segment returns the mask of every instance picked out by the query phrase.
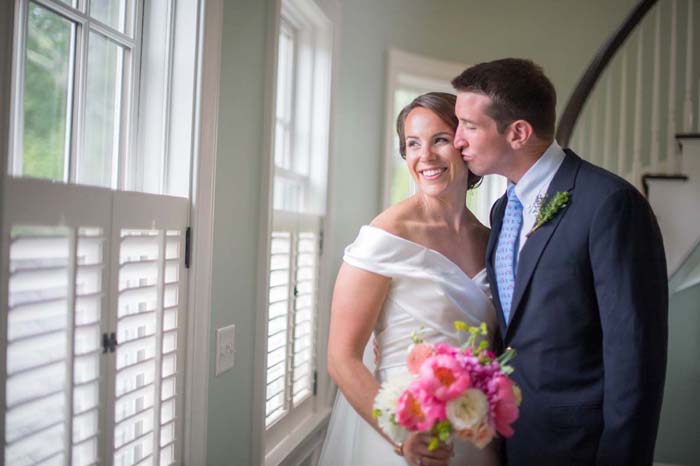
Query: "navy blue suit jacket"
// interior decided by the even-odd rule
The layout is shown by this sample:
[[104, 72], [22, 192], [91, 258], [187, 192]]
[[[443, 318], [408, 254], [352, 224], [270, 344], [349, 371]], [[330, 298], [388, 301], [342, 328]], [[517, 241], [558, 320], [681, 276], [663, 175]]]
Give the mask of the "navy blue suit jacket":
[[515, 435], [504, 442], [508, 466], [549, 466], [582, 465], [651, 466], [662, 398], [666, 364], [668, 295], [665, 256], [658, 224], [646, 200], [634, 187], [622, 179], [585, 161], [567, 149], [567, 155], [548, 188], [548, 196], [564, 191], [570, 192], [570, 204], [526, 240], [519, 259], [510, 320], [506, 325], [499, 302], [494, 267], [494, 253], [507, 200], [505, 196], [497, 201], [491, 211], [492, 231], [487, 250], [487, 269], [499, 315], [502, 344], [516, 350], [514, 379], [522, 389], [523, 399], [519, 418], [514, 425]]

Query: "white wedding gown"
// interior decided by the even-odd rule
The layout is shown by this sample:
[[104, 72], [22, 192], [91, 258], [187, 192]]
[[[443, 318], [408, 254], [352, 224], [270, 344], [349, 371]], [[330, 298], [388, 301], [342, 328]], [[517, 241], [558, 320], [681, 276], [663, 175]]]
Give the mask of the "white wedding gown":
[[[410, 333], [422, 327], [421, 337], [430, 343], [445, 342], [457, 345], [466, 342], [467, 334], [455, 332], [453, 324], [457, 319], [474, 326], [486, 321], [490, 332], [496, 329], [495, 309], [492, 304], [485, 269], [471, 279], [454, 263], [441, 253], [372, 226], [363, 226], [354, 242], [345, 249], [344, 261], [349, 265], [392, 278], [390, 289], [374, 330], [374, 335], [380, 350], [380, 359], [375, 369], [373, 361], [372, 341], [367, 345], [364, 361], [380, 383], [394, 374], [405, 372], [407, 352], [411, 342]], [[320, 466], [406, 466], [405, 460], [393, 452], [392, 446], [358, 415], [339, 391], [336, 399], [320, 459]], [[480, 450], [464, 440], [454, 440], [455, 455], [449, 465], [470, 466], [496, 466], [500, 464], [495, 444]]]

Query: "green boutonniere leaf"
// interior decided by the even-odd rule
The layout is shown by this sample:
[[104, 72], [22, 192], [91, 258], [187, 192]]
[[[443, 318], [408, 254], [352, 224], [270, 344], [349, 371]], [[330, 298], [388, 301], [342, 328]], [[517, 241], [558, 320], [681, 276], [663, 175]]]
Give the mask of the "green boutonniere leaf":
[[556, 193], [549, 201], [542, 203], [539, 210], [535, 225], [531, 231], [527, 235], [528, 237], [545, 224], [554, 218], [558, 212], [567, 207], [570, 201], [570, 196], [569, 192], [565, 191]]

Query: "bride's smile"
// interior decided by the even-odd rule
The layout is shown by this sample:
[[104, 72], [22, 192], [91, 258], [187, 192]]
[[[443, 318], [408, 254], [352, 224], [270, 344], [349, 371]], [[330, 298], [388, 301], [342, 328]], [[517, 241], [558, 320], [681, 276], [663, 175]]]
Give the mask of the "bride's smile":
[[433, 180], [438, 179], [441, 175], [447, 171], [446, 167], [442, 168], [432, 168], [421, 170], [419, 170], [419, 172], [425, 179], [429, 180]]

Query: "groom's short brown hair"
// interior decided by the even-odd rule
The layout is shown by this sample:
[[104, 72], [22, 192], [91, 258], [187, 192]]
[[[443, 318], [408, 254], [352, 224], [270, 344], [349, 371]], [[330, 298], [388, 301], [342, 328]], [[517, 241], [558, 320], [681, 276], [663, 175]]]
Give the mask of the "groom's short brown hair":
[[469, 92], [482, 94], [491, 98], [491, 104], [486, 113], [496, 121], [499, 133], [503, 133], [510, 123], [517, 120], [526, 120], [531, 124], [536, 135], [541, 139], [550, 140], [554, 138], [556, 110], [556, 92], [551, 82], [545, 75], [541, 67], [530, 60], [514, 58], [508, 58], [477, 64], [467, 69], [451, 81], [453, 86], [459, 92]]

